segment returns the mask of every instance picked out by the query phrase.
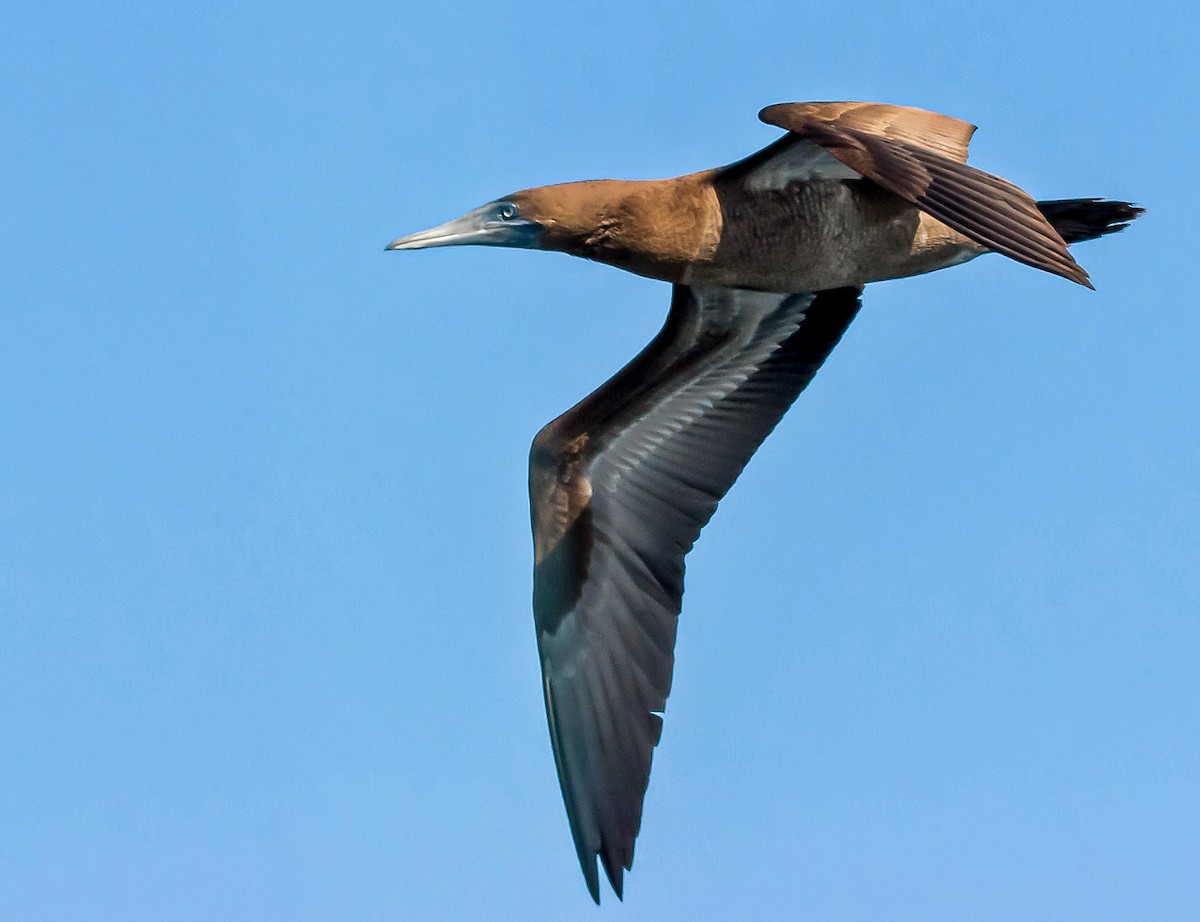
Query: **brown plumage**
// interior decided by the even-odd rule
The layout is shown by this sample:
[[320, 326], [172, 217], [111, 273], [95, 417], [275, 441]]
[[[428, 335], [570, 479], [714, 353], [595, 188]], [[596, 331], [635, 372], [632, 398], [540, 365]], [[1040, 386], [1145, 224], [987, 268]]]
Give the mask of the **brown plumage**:
[[1122, 229], [1142, 211], [1128, 203], [1086, 199], [1038, 202], [1009, 182], [965, 165], [972, 124], [924, 110], [870, 103], [792, 103], [764, 108], [760, 118], [789, 132], [770, 146], [731, 166], [658, 181], [589, 181], [528, 189], [499, 199], [441, 227], [399, 239], [389, 250], [472, 243], [559, 250], [674, 284], [665, 327], [627, 367], [537, 435], [530, 455], [530, 492], [535, 556], [534, 608], [550, 736], [571, 831], [590, 894], [599, 902], [598, 860], [619, 897], [641, 822], [643, 800], [672, 677], [675, 631], [682, 598], [685, 556], [736, 477], [832, 350], [858, 311], [863, 284], [946, 268], [991, 251], [1091, 287], [1066, 245]]

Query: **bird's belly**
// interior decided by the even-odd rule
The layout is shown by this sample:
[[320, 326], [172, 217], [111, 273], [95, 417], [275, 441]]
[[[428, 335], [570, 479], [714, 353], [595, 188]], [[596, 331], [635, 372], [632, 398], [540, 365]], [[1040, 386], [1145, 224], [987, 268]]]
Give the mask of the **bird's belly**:
[[733, 197], [720, 201], [722, 225], [719, 240], [710, 257], [688, 266], [683, 282], [785, 292], [824, 290], [913, 275], [964, 262], [985, 250], [881, 187], [865, 181], [800, 182], [787, 188]]

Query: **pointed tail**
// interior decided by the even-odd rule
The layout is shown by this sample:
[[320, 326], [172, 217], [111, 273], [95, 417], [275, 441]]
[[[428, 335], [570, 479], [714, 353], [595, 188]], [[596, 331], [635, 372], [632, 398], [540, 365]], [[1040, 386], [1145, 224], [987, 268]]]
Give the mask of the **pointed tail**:
[[1145, 211], [1130, 203], [1092, 198], [1073, 199], [1042, 201], [1037, 202], [1038, 208], [1068, 244], [1089, 240], [1122, 230]]

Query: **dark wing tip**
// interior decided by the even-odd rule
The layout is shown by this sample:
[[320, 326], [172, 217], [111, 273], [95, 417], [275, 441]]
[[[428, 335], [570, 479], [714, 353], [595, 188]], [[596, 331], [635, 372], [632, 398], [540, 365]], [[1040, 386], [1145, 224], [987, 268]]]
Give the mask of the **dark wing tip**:
[[[1128, 202], [1107, 200], [1099, 198], [1080, 198], [1040, 201], [1036, 202], [1037, 208], [1068, 245], [1095, 239], [1123, 230], [1145, 212], [1144, 208]], [[1082, 279], [1071, 277], [1088, 288], [1094, 288], [1084, 272]]]
[[618, 900], [623, 901], [623, 873], [624, 869], [612, 852], [606, 850], [602, 854], [601, 858], [609, 882]]
[[1069, 267], [1049, 266], [1034, 263], [1035, 268], [1041, 268], [1081, 285], [1091, 290], [1095, 290], [1087, 271], [1072, 259], [1072, 263]]
[[[617, 849], [609, 848], [602, 839], [598, 850], [588, 850], [580, 843], [576, 843], [579, 847], [578, 857], [590, 896], [596, 905], [601, 905], [600, 884], [597, 862], [604, 867], [605, 874], [618, 900], [623, 901], [623, 879], [624, 871], [630, 869], [632, 858], [623, 866]], [[632, 844], [626, 849], [631, 852]]]
[[601, 904], [598, 872], [596, 866], [596, 857], [594, 854], [587, 856], [580, 854], [580, 860], [590, 896], [598, 907]]

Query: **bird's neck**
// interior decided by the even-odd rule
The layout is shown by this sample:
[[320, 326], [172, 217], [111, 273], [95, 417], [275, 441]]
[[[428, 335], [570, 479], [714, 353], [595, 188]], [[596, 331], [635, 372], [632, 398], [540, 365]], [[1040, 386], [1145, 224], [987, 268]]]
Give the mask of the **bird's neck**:
[[634, 181], [605, 180], [552, 187], [570, 205], [561, 212], [566, 216], [546, 236], [544, 248], [560, 250], [621, 268], [645, 276], [673, 282], [683, 281], [689, 265], [711, 257], [720, 236], [720, 208], [707, 172], [662, 180]]

